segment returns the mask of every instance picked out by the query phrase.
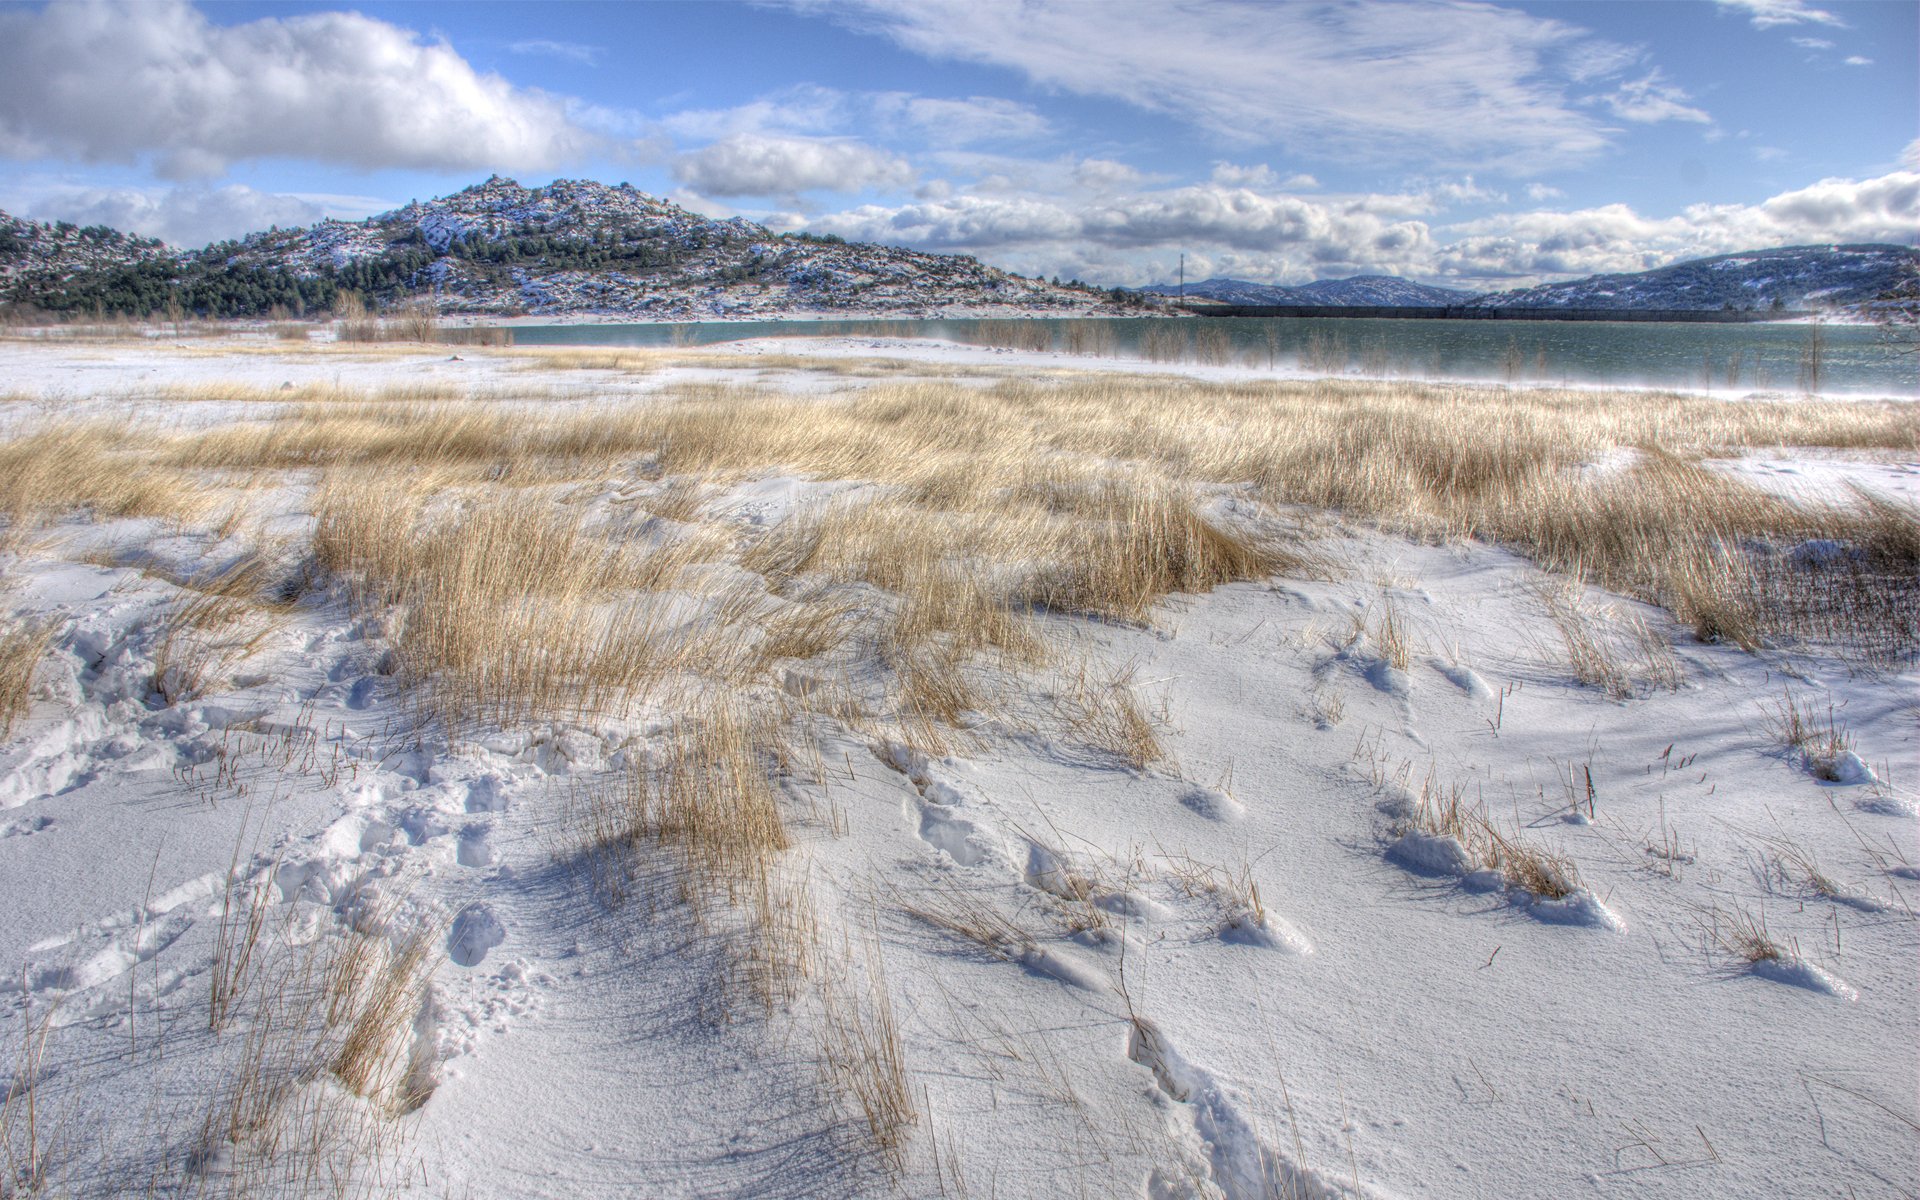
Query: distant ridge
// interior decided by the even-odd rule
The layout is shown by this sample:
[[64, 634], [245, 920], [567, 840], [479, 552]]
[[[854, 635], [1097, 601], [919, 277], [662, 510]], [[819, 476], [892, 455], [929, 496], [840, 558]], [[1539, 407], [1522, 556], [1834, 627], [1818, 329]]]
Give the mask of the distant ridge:
[[[1920, 249], [1888, 244], [1838, 244], [1761, 249], [1689, 260], [1637, 273], [1609, 274], [1494, 293], [1475, 294], [1416, 284], [1391, 277], [1364, 276], [1293, 286], [1268, 285], [1232, 279], [1209, 279], [1185, 285], [1184, 296], [1242, 306], [1475, 307], [1541, 309], [1698, 311], [1730, 309], [1807, 311], [1851, 306], [1870, 301], [1893, 288], [1920, 259]], [[1177, 294], [1176, 284], [1154, 284], [1140, 290], [1164, 296]]]
[[1808, 310], [1848, 306], [1872, 300], [1895, 286], [1912, 265], [1920, 262], [1920, 249], [1887, 244], [1848, 244], [1787, 247], [1749, 251], [1690, 260], [1638, 273], [1597, 275], [1583, 279], [1485, 295], [1475, 303], [1491, 307], [1609, 309], [1768, 309]]
[[443, 314], [627, 315], [650, 319], [745, 319], [832, 313], [912, 318], [977, 312], [1046, 315], [1124, 311], [1144, 303], [1131, 293], [1024, 278], [971, 258], [773, 231], [740, 218], [710, 219], [627, 186], [563, 180], [534, 189], [497, 176], [465, 190], [358, 221], [324, 220], [308, 228], [267, 231], [189, 252], [97, 227], [83, 231], [0, 216], [0, 300], [44, 310], [153, 314], [176, 302], [190, 312], [223, 318], [328, 308], [341, 291], [352, 290], [382, 308], [429, 296]]
[[1190, 299], [1209, 299], [1237, 305], [1301, 305], [1439, 307], [1465, 303], [1473, 299], [1471, 293], [1423, 285], [1390, 276], [1369, 275], [1340, 279], [1321, 280], [1298, 286], [1269, 285], [1230, 279], [1212, 279], [1186, 284], [1183, 291], [1177, 284], [1150, 284], [1141, 291], [1164, 296], [1184, 295]]

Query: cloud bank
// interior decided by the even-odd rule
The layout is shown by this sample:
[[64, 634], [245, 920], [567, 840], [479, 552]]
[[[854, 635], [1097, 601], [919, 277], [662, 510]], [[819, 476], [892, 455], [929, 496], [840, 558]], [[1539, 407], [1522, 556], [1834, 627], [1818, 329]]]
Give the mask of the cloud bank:
[[21, 159], [57, 156], [89, 162], [151, 162], [163, 179], [214, 178], [235, 162], [283, 157], [313, 160], [367, 169], [546, 170], [580, 159], [597, 146], [597, 138], [570, 123], [561, 100], [477, 71], [449, 46], [356, 13], [328, 12], [259, 20], [232, 27], [216, 26], [183, 0], [62, 0], [39, 10], [0, 10], [0, 155]]

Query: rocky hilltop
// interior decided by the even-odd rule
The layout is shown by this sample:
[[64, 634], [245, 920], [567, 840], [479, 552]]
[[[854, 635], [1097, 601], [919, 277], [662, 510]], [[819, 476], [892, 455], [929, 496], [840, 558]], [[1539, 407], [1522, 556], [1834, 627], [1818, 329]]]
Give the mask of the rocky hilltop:
[[[517, 315], [605, 315], [652, 319], [743, 319], [819, 314], [925, 317], [974, 313], [1066, 314], [1116, 311], [1131, 298], [1084, 285], [1061, 285], [1000, 271], [971, 258], [772, 231], [745, 219], [712, 220], [624, 185], [564, 180], [533, 189], [496, 177], [457, 193], [354, 222], [326, 220], [307, 228], [268, 231], [194, 251], [180, 251], [105, 231], [118, 240], [63, 274], [44, 269], [45, 252], [0, 251], [0, 299], [52, 311], [161, 312], [174, 300], [188, 311], [210, 316], [251, 316], [328, 307], [344, 291], [357, 292], [376, 307], [389, 308], [430, 297], [442, 314], [502, 317]], [[46, 241], [51, 227], [8, 219], [5, 228], [26, 230], [13, 239], [31, 249]]]

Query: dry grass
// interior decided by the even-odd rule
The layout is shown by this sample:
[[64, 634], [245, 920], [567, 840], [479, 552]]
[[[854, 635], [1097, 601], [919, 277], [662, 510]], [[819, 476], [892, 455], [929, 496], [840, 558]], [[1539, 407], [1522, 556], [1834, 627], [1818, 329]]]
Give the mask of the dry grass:
[[1168, 753], [1159, 731], [1164, 720], [1155, 720], [1143, 702], [1135, 683], [1136, 666], [1130, 663], [1103, 672], [1084, 659], [1076, 663], [1070, 673], [1064, 672], [1049, 687], [1056, 715], [1071, 738], [1107, 753], [1138, 772], [1168, 759]]
[[535, 492], [482, 493], [470, 499], [386, 492], [364, 475], [330, 477], [316, 498], [315, 556], [323, 568], [350, 581], [358, 604], [393, 618], [399, 630], [395, 641], [405, 679], [418, 687], [427, 713], [455, 728], [479, 719], [507, 724], [535, 717], [622, 710], [642, 684], [714, 651], [716, 643], [685, 628], [687, 605], [633, 595], [673, 583], [685, 567], [720, 553], [719, 542], [694, 536], [646, 550], [588, 533], [580, 517]]
[[1499, 871], [1510, 885], [1548, 899], [1563, 899], [1581, 886], [1578, 872], [1570, 859], [1500, 831], [1479, 805], [1465, 803], [1465, 789], [1457, 785], [1445, 786], [1430, 774], [1423, 782], [1417, 804], [1398, 823], [1397, 832], [1451, 838], [1463, 848], [1470, 863], [1480, 869]]
[[1612, 699], [1623, 700], [1657, 687], [1676, 691], [1685, 679], [1679, 661], [1667, 640], [1637, 615], [1622, 613], [1615, 605], [1589, 601], [1579, 574], [1542, 580], [1535, 591], [1560, 636], [1566, 659], [1577, 682], [1602, 689]]
[[313, 944], [298, 947], [270, 930], [221, 1023], [221, 1038], [231, 1047], [225, 1084], [209, 1098], [188, 1167], [191, 1194], [307, 1196], [378, 1194], [387, 1184], [393, 1151], [404, 1132], [393, 1119], [420, 1107], [434, 1086], [416, 1027], [437, 961], [435, 924], [410, 921], [411, 933], [401, 933], [396, 913], [371, 911]]
[[53, 519], [77, 513], [96, 519], [151, 516], [185, 521], [202, 513], [207, 505], [204, 488], [193, 478], [154, 461], [148, 442], [106, 425], [56, 423], [41, 426], [0, 443], [0, 518], [5, 520], [4, 541], [14, 544], [28, 532]]
[[1783, 689], [1780, 700], [1769, 705], [1763, 705], [1763, 727], [1768, 737], [1783, 748], [1798, 755], [1808, 771], [1820, 779], [1831, 781], [1839, 780], [1838, 763], [1853, 747], [1852, 735], [1839, 720], [1833, 700], [1829, 698], [1823, 713], [1816, 703], [1799, 701], [1788, 689]]
[[877, 948], [869, 945], [862, 979], [847, 965], [830, 976], [821, 993], [820, 1054], [827, 1086], [834, 1094], [849, 1098], [856, 1108], [877, 1154], [895, 1176], [904, 1174], [906, 1148], [920, 1117]]
[[1784, 961], [1794, 957], [1789, 949], [1776, 942], [1769, 931], [1763, 911], [1757, 914], [1738, 908], [1729, 911], [1714, 906], [1703, 915], [1702, 922], [1712, 943], [1724, 952], [1747, 964]]
[[31, 705], [35, 674], [58, 626], [51, 621], [26, 621], [10, 618], [0, 623], [0, 737], [10, 737], [18, 721], [26, 715]]

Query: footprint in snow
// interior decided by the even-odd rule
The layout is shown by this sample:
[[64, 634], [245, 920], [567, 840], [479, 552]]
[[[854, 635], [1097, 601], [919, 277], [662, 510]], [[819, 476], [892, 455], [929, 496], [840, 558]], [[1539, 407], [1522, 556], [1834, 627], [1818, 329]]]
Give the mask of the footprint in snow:
[[447, 946], [449, 956], [458, 966], [471, 967], [479, 965], [491, 950], [506, 940], [506, 930], [486, 902], [476, 902], [465, 907], [456, 917], [448, 935]]
[[457, 849], [457, 860], [460, 865], [472, 868], [482, 868], [492, 866], [498, 858], [492, 843], [492, 825], [488, 822], [478, 822], [467, 826], [460, 833]]
[[487, 775], [468, 782], [465, 809], [468, 813], [494, 813], [507, 811], [508, 803], [503, 791], [503, 782], [498, 776]]
[[0, 839], [31, 835], [45, 830], [52, 826], [54, 820], [44, 814], [9, 822], [0, 823]]

